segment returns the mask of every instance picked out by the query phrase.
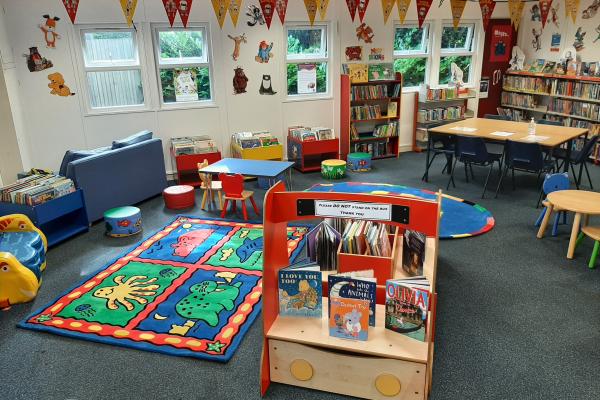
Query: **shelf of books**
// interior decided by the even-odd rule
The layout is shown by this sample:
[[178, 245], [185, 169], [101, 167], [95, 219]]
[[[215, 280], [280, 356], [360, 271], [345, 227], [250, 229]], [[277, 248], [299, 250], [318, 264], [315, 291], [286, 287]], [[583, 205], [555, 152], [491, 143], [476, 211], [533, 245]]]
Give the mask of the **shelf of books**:
[[475, 91], [468, 89], [459, 89], [455, 87], [432, 89], [427, 85], [420, 85], [419, 92], [415, 92], [414, 124], [413, 135], [413, 151], [418, 152], [426, 150], [429, 136], [429, 129], [437, 126], [470, 118], [474, 116], [474, 112], [468, 109], [467, 99], [476, 98]]
[[[589, 135], [595, 135], [600, 134], [600, 77], [596, 75], [597, 71], [582, 63], [577, 63], [565, 66], [560, 63], [537, 60], [531, 67], [534, 71], [507, 71], [503, 80], [503, 91], [501, 99], [501, 105], [498, 109], [499, 114], [508, 116], [517, 121], [526, 121], [533, 117], [537, 119], [541, 118], [561, 122], [566, 126], [585, 128], [589, 129]], [[597, 147], [591, 156], [596, 163], [600, 162], [600, 147]], [[583, 141], [576, 141], [575, 145], [577, 149], [583, 145]]]
[[401, 105], [402, 77], [401, 73], [393, 73], [393, 66], [385, 64], [355, 64], [344, 65], [344, 69], [348, 74], [341, 74], [341, 99], [340, 152], [341, 158], [346, 159], [348, 153], [355, 152], [363, 152], [370, 153], [373, 159], [399, 157], [399, 114]]
[[171, 138], [171, 156], [175, 163], [175, 167], [177, 172], [178, 184], [185, 185], [200, 186], [201, 182], [198, 173], [197, 165], [206, 159], [211, 164], [221, 160], [221, 154], [213, 140], [208, 136], [195, 136], [191, 137]]
[[232, 157], [236, 158], [262, 160], [266, 160], [283, 161], [283, 147], [279, 142], [278, 138], [265, 131], [259, 132], [240, 132], [232, 135], [231, 146], [231, 151]]
[[313, 128], [301, 126], [288, 127], [287, 145], [288, 153], [288, 161], [294, 162], [294, 168], [302, 172], [321, 171], [321, 161], [328, 159], [337, 159], [339, 156], [339, 139], [335, 137], [333, 129], [318, 127]]
[[[261, 372], [261, 393], [265, 394], [271, 381], [364, 398], [427, 399], [430, 390], [434, 347], [436, 291], [436, 274], [441, 193], [435, 201], [408, 197], [345, 193], [287, 192], [283, 183], [278, 183], [268, 191], [265, 198], [264, 237], [263, 307], [264, 335]], [[324, 219], [306, 233], [307, 258], [290, 266], [286, 243], [288, 222], [317, 218]]]

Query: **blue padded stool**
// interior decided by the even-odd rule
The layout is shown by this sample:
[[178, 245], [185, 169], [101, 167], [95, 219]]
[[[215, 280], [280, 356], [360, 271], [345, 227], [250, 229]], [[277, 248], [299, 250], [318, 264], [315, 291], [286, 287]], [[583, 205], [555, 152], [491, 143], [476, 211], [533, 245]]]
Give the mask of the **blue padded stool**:
[[139, 208], [130, 206], [119, 207], [108, 210], [104, 213], [104, 217], [106, 229], [106, 235], [113, 237], [121, 237], [133, 235], [142, 232], [142, 223], [141, 212]]
[[[557, 191], [569, 189], [570, 185], [568, 173], [564, 173], [546, 174], [542, 187], [543, 193], [548, 194]], [[556, 215], [552, 231], [552, 236], [556, 236], [560, 218], [562, 213], [563, 224], [567, 223], [567, 211], [558, 211]], [[535, 223], [535, 226], [540, 226], [546, 212], [548, 208], [544, 207]]]

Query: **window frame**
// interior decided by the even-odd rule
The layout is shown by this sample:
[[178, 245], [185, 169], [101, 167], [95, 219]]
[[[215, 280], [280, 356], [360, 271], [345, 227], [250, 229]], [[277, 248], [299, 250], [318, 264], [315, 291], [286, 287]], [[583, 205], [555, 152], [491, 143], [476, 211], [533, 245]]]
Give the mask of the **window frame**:
[[[283, 31], [284, 37], [284, 54], [285, 54], [283, 66], [283, 81], [285, 88], [286, 101], [300, 101], [326, 99], [332, 98], [332, 79], [331, 75], [332, 69], [332, 31], [331, 24], [326, 21], [316, 21], [312, 26], [307, 22], [290, 22], [286, 21]], [[319, 92], [308, 94], [289, 94], [287, 90], [287, 68], [288, 64], [323, 63], [327, 63], [327, 68], [326, 91], [319, 93]], [[288, 40], [288, 30], [312, 30], [316, 28], [324, 30], [324, 34], [321, 39], [321, 46], [325, 48], [325, 53], [316, 54], [311, 56], [293, 55], [290, 57], [287, 52]]]
[[[421, 28], [426, 27], [425, 33], [421, 40], [422, 44], [425, 46], [425, 50], [396, 50], [392, 48], [392, 62], [394, 63], [396, 59], [403, 59], [424, 58], [426, 61], [425, 78], [423, 83], [427, 84], [431, 81], [430, 77], [432, 69], [431, 67], [432, 59], [432, 27], [430, 22], [424, 22]], [[395, 21], [393, 30], [394, 38], [395, 40], [396, 30], [399, 28], [418, 28], [418, 22], [414, 21], [409, 21], [402, 24], [400, 21]], [[410, 92], [417, 92], [420, 86], [403, 86], [402, 91], [403, 93]]]
[[454, 28], [452, 21], [444, 21], [441, 23], [439, 39], [438, 56], [437, 75], [436, 79], [438, 83], [438, 87], [448, 87], [448, 84], [440, 84], [439, 81], [441, 58], [452, 56], [467, 56], [471, 57], [471, 65], [469, 72], [468, 81], [463, 82], [466, 87], [470, 87], [474, 85], [476, 81], [473, 73], [476, 61], [476, 49], [478, 44], [477, 40], [479, 35], [478, 24], [474, 21], [466, 20], [460, 22], [458, 26], [470, 26], [471, 28], [468, 33], [467, 40], [470, 44], [470, 51], [466, 47], [457, 49], [448, 48], [446, 49], [442, 47], [442, 37], [444, 28]]

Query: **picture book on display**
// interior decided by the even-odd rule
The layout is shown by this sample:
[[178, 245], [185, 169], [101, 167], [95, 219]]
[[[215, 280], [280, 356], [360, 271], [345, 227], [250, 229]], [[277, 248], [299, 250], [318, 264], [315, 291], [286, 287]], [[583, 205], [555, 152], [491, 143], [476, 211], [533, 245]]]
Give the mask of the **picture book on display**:
[[365, 341], [368, 339], [369, 317], [369, 300], [335, 297], [330, 299], [329, 332], [331, 336], [340, 338]]
[[423, 342], [427, 340], [427, 314], [430, 308], [431, 295], [430, 292], [430, 282], [423, 276], [401, 279], [391, 279], [386, 281], [385, 327], [385, 328]]
[[404, 271], [411, 276], [418, 276], [423, 275], [423, 265], [425, 257], [425, 252], [426, 236], [420, 232], [409, 230], [407, 229], [404, 233], [402, 255], [402, 266]]
[[332, 271], [337, 269], [337, 251], [341, 238], [341, 234], [327, 222], [323, 221], [314, 227], [307, 235], [307, 255], [310, 260], [317, 263], [323, 271]]
[[386, 80], [394, 80], [394, 69], [392, 63], [379, 63], [377, 64], [369, 64], [368, 69], [368, 81]]
[[322, 315], [322, 277], [319, 265], [309, 261], [305, 260], [279, 270], [278, 282], [279, 292], [279, 314], [285, 316], [310, 317], [320, 318]]
[[369, 301], [368, 322], [369, 326], [375, 326], [376, 294], [377, 284], [373, 270], [359, 271], [328, 275], [329, 301], [329, 316], [331, 316], [331, 299], [340, 297], [346, 299], [360, 299]]

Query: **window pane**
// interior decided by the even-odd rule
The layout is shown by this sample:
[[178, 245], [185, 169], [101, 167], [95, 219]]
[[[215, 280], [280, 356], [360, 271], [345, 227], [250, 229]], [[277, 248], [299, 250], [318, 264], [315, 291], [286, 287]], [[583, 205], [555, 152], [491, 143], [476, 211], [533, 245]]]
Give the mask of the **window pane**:
[[450, 82], [451, 78], [451, 63], [456, 63], [463, 72], [463, 80], [465, 83], [470, 81], [470, 69], [472, 60], [472, 56], [449, 56], [440, 58], [439, 84], [446, 84]]
[[140, 70], [127, 70], [125, 71], [87, 72], [87, 77], [90, 94], [90, 103], [92, 108], [140, 105], [144, 104], [144, 96], [142, 86]]
[[405, 58], [394, 60], [394, 72], [401, 72], [403, 76], [403, 87], [418, 86], [425, 81], [427, 58]]
[[288, 40], [287, 55], [322, 55], [326, 54], [326, 50], [323, 46], [323, 42], [324, 29], [318, 28], [312, 29], [288, 29]]
[[202, 58], [204, 53], [204, 44], [203, 31], [201, 30], [192, 31], [188, 30], [178, 30], [176, 31], [160, 31], [159, 34], [160, 58], [164, 60], [177, 60], [179, 61], [185, 58]]
[[442, 40], [441, 45], [442, 49], [462, 49], [471, 50], [471, 32], [472, 26], [466, 26], [462, 25], [455, 29], [452, 26], [448, 27], [443, 27]]
[[209, 67], [193, 67], [191, 68], [183, 68], [161, 69], [160, 72], [163, 100], [164, 103], [186, 102], [192, 101], [211, 100]]
[[412, 27], [399, 27], [401, 28], [396, 28], [394, 40], [394, 51], [402, 52], [417, 51], [421, 51], [425, 52], [427, 50], [424, 45], [423, 36], [426, 32], [424, 28]]
[[[298, 91], [299, 64], [287, 64], [287, 91], [289, 95], [305, 94], [309, 89], [308, 87], [303, 91]], [[313, 93], [327, 93], [327, 62], [322, 62], [320, 63], [315, 63], [316, 69], [316, 92]], [[309, 80], [301, 78], [301, 83], [306, 84], [306, 83], [310, 84]], [[303, 76], [305, 77], [310, 75], [308, 74]]]
[[133, 36], [133, 32], [129, 31], [94, 31], [94, 32], [84, 32], [84, 55], [86, 64], [91, 64], [101, 62], [105, 63], [109, 62], [113, 63], [126, 62], [130, 63], [137, 60], [137, 56]]

